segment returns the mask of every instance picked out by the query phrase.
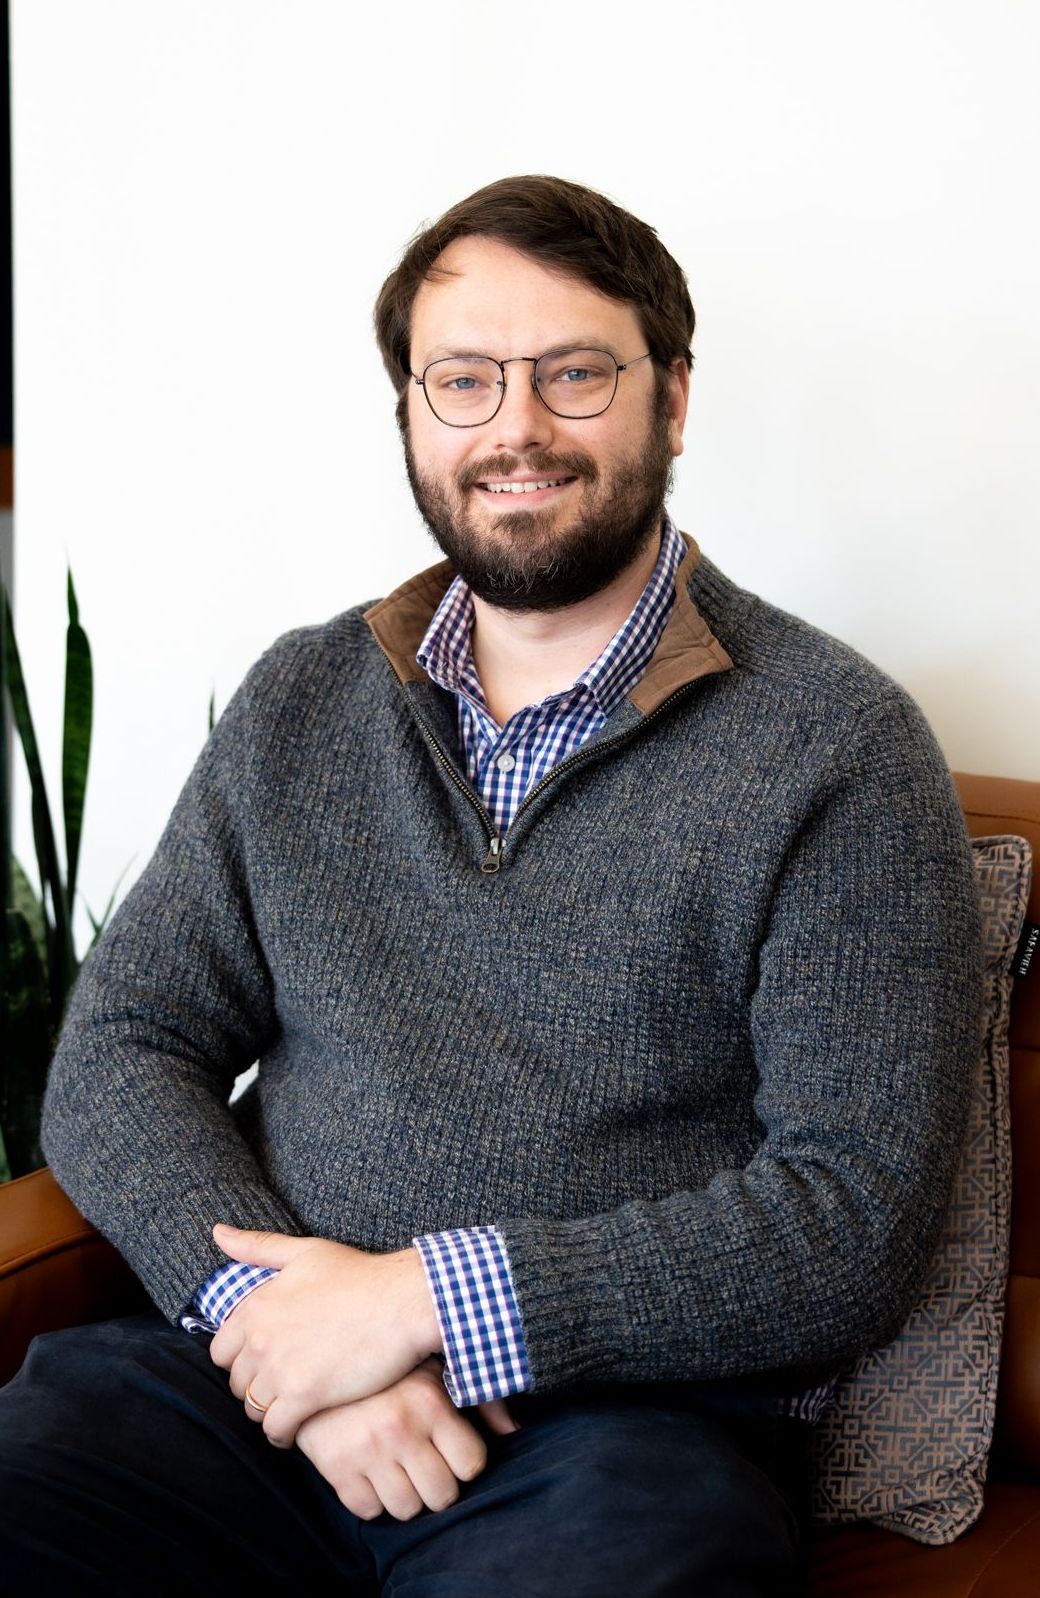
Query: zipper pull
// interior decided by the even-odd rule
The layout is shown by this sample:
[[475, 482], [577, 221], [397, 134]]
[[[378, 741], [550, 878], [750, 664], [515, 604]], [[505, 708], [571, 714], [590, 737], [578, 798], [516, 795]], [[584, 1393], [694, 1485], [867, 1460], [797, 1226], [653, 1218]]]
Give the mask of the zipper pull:
[[488, 853], [480, 868], [483, 874], [493, 874], [499, 872], [501, 861], [502, 840], [499, 835], [493, 835], [490, 840]]

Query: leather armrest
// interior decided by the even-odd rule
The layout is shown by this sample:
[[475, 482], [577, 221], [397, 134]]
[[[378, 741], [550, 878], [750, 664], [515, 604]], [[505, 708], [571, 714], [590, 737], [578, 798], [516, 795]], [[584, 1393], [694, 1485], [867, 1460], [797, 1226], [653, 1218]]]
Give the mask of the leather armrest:
[[137, 1278], [115, 1248], [78, 1212], [47, 1167], [0, 1186], [0, 1385], [17, 1373], [32, 1338], [39, 1333], [147, 1309], [151, 1302]]

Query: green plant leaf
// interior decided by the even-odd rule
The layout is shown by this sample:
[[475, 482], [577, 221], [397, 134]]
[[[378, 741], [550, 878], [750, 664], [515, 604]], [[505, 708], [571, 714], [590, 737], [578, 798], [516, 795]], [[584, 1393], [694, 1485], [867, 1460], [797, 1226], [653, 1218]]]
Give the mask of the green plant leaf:
[[60, 871], [54, 834], [41, 764], [26, 691], [7, 593], [4, 588], [3, 598], [6, 626], [3, 636], [7, 689], [30, 780], [34, 839], [45, 906], [49, 895], [53, 926], [49, 921], [47, 934], [51, 1024], [56, 1031], [76, 972], [68, 903]]
[[46, 969], [46, 920], [43, 905], [17, 858], [12, 855], [10, 862], [11, 867], [9, 908], [19, 912], [23, 915], [32, 933], [42, 967]]
[[6, 911], [8, 958], [6, 993], [6, 1026], [3, 1081], [0, 1085], [0, 1116], [7, 1160], [11, 1174], [16, 1177], [36, 1169], [45, 1163], [39, 1141], [40, 1114], [54, 1040], [48, 1020], [49, 1002], [48, 985], [30, 926], [20, 911]]
[[78, 622], [78, 608], [70, 569], [68, 575], [68, 599], [69, 621], [67, 633], [65, 693], [63, 735], [63, 805], [65, 833], [67, 880], [67, 905], [74, 905], [92, 728], [93, 679], [91, 654], [87, 635]]
[[[8, 739], [8, 698], [6, 688], [7, 670], [6, 659], [7, 604], [0, 602], [0, 1043], [7, 1037], [6, 995], [8, 960], [6, 915], [2, 913], [8, 906], [10, 898], [10, 846], [11, 832]], [[0, 1099], [2, 1099], [3, 1061], [0, 1057]], [[7, 1170], [6, 1155], [0, 1149], [0, 1165]], [[6, 601], [6, 590], [2, 596]]]
[[100, 920], [95, 918], [89, 906], [86, 904], [86, 910], [93, 929], [93, 936], [88, 951], [93, 948], [105, 927], [112, 912], [119, 886], [136, 857], [135, 854], [123, 869], [113, 889], [108, 902]]

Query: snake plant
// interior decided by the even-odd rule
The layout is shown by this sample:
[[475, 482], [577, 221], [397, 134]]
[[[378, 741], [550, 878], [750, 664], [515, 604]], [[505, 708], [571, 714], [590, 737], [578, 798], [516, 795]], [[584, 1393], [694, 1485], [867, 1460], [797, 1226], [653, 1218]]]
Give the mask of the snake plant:
[[[9, 703], [30, 781], [32, 828], [40, 888], [38, 893], [11, 851], [7, 737], [0, 735], [0, 866], [5, 914], [0, 922], [0, 1182], [36, 1169], [45, 1164], [39, 1140], [41, 1107], [49, 1063], [79, 967], [72, 931], [91, 737], [93, 680], [90, 645], [80, 622], [71, 571], [67, 582], [68, 614], [63, 732], [62, 799], [65, 868], [63, 873], [6, 590], [0, 588], [0, 706]], [[95, 942], [111, 913], [116, 890], [99, 921], [88, 911]]]

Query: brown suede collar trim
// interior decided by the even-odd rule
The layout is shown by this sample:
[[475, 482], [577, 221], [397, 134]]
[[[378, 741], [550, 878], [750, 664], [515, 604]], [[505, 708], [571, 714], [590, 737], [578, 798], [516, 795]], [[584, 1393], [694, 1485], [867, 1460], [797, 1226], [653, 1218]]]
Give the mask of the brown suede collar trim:
[[[703, 676], [731, 669], [733, 662], [721, 643], [711, 632], [690, 596], [688, 583], [701, 558], [699, 547], [690, 536], [681, 534], [688, 549], [675, 574], [677, 597], [650, 664], [628, 697], [637, 710], [647, 716], [681, 687]], [[415, 657], [429, 624], [456, 572], [449, 561], [443, 561], [414, 576], [362, 614], [402, 683], [430, 681]]]

